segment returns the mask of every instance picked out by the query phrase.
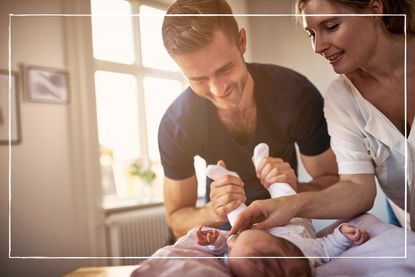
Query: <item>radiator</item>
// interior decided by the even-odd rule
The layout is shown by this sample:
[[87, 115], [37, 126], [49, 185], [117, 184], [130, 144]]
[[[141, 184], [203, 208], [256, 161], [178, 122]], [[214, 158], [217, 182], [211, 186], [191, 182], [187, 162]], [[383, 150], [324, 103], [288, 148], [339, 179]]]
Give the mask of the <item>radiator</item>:
[[[165, 211], [164, 207], [156, 207], [116, 213], [109, 215], [106, 220], [107, 239], [111, 257], [146, 257], [150, 256], [158, 249], [168, 244], [171, 239], [171, 233], [168, 228], [166, 221]], [[120, 265], [135, 264], [139, 263], [142, 259], [136, 259], [114, 258], [111, 263], [114, 265]]]

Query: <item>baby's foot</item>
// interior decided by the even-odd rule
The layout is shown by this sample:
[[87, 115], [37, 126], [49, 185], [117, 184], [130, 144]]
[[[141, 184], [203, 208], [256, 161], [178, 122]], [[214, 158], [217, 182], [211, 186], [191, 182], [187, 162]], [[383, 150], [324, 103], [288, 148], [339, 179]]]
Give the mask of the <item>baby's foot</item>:
[[354, 244], [352, 245], [360, 245], [367, 241], [369, 238], [369, 234], [365, 231], [363, 231], [356, 227], [352, 225], [345, 223], [347, 224], [343, 224], [340, 228], [340, 232]]

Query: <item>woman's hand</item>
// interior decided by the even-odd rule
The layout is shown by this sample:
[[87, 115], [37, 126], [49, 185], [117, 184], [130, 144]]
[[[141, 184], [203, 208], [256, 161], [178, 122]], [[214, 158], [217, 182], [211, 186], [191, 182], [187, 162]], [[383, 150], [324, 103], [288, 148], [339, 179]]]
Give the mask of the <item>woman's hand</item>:
[[[210, 186], [210, 205], [214, 213], [219, 219], [222, 223], [227, 221], [227, 214], [235, 209], [239, 207], [240, 204], [245, 202], [246, 200], [243, 181], [238, 177], [228, 175], [224, 177], [212, 182]], [[225, 168], [226, 167], [223, 161], [219, 161], [217, 164]]]
[[290, 164], [279, 158], [269, 157], [265, 157], [259, 164], [257, 170], [257, 176], [263, 186], [268, 189], [271, 184], [278, 183], [287, 183], [297, 192], [297, 178], [295, 172], [293, 168], [291, 168]]
[[295, 217], [300, 207], [296, 204], [297, 194], [296, 195], [286, 196], [273, 199], [257, 200], [253, 202], [244, 210], [239, 214], [229, 234], [232, 235], [247, 229], [253, 228], [254, 229], [262, 229], [262, 230], [274, 227], [286, 225], [293, 217]]
[[211, 244], [215, 242], [219, 236], [219, 231], [215, 229], [206, 230], [202, 230], [202, 226], [201, 225], [197, 231], [196, 230], [197, 243], [200, 245], [205, 246]]

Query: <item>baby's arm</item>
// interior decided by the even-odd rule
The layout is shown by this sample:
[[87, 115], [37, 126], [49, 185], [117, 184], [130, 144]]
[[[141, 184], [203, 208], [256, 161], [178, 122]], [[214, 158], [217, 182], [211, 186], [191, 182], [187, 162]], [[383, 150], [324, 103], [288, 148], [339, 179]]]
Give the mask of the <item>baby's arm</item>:
[[198, 244], [203, 246], [207, 246], [207, 248], [213, 255], [218, 256], [222, 256], [225, 252], [227, 249], [227, 245], [225, 236], [218, 230], [216, 229], [202, 230], [202, 226], [200, 226], [196, 233], [197, 241]]
[[360, 245], [367, 241], [369, 238], [369, 234], [365, 231], [363, 231], [356, 227], [346, 223], [340, 226], [340, 231], [345, 237], [351, 241], [353, 245]]
[[368, 240], [369, 236], [367, 232], [363, 231], [358, 228], [346, 223], [342, 224], [335, 229], [333, 233], [325, 237], [316, 239], [322, 244], [326, 252], [329, 257], [333, 257], [337, 256], [341, 254], [349, 248], [350, 248], [352, 244], [359, 245], [363, 243]]

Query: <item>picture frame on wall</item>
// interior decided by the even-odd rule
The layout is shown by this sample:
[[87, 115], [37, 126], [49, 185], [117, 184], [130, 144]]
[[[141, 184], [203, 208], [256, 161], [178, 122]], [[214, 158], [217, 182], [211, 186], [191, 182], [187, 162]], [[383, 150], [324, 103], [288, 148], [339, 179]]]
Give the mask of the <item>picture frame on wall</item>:
[[32, 102], [46, 103], [65, 104], [69, 103], [69, 87], [68, 72], [65, 70], [46, 67], [38, 66], [24, 66], [25, 86], [25, 97], [27, 101]]
[[[10, 75], [8, 70], [0, 70], [0, 144], [4, 145], [9, 143], [14, 144], [18, 144], [21, 140], [20, 117], [18, 94], [18, 76], [16, 72], [12, 71]], [[9, 112], [9, 96], [11, 101], [10, 114]], [[11, 122], [11, 132], [9, 132], [9, 122]], [[10, 83], [11, 85], [9, 90], [9, 77], [10, 77]]]

